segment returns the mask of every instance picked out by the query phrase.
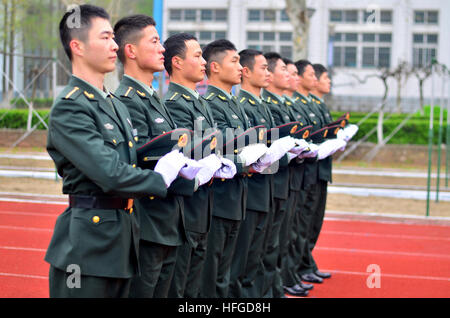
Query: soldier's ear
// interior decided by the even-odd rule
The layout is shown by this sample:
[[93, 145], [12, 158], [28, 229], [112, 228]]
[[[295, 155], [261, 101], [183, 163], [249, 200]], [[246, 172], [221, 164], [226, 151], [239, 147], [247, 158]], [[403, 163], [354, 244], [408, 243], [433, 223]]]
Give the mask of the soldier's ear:
[[172, 69], [175, 69], [173, 68], [180, 70], [178, 69], [182, 69], [183, 61], [183, 59], [181, 57], [177, 56], [173, 56], [172, 59]]
[[84, 43], [80, 40], [75, 38], [71, 40], [69, 44], [70, 47], [72, 52], [72, 56], [83, 56], [84, 50]]
[[251, 76], [251, 70], [247, 67], [243, 67], [242, 72], [242, 77], [243, 77], [247, 78]]
[[135, 60], [134, 59], [136, 58], [135, 47], [130, 43], [126, 43], [124, 47], [124, 53], [127, 58]]
[[214, 61], [212, 62], [211, 62], [209, 67], [210, 69], [210, 73], [218, 73], [220, 70], [220, 64], [218, 62]]

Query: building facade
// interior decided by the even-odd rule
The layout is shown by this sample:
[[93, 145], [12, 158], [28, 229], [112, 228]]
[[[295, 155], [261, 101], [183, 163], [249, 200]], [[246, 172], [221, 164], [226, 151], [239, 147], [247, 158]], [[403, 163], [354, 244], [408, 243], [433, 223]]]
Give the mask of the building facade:
[[[336, 108], [366, 111], [378, 106], [386, 90], [380, 76], [382, 68], [393, 71], [402, 63], [416, 68], [428, 65], [433, 58], [443, 64], [450, 66], [450, 44], [448, 40], [450, 25], [450, 0], [308, 0], [307, 3], [311, 13], [308, 48], [308, 59], [314, 63], [320, 63], [332, 70], [333, 80], [333, 103]], [[292, 26], [286, 13], [284, 0], [198, 0], [194, 2], [181, 0], [165, 0], [164, 5], [164, 14], [163, 39], [177, 32], [186, 32], [194, 34], [202, 46], [218, 38], [226, 38], [233, 42], [238, 49], [253, 48], [265, 51], [276, 51], [285, 57], [293, 58], [293, 37]], [[418, 110], [419, 85], [414, 74], [398, 78], [388, 77], [388, 109], [396, 110], [397, 96], [401, 96], [401, 111], [408, 112]], [[427, 79], [424, 86], [424, 94], [427, 101], [432, 95], [431, 79]], [[440, 94], [442, 78], [436, 76], [435, 94]]]

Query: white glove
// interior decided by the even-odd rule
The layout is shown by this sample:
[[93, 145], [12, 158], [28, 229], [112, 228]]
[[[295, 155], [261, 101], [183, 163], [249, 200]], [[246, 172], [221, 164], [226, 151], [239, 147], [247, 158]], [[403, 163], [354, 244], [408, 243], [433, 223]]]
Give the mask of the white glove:
[[296, 146], [296, 142], [295, 139], [289, 136], [287, 136], [276, 140], [275, 140], [269, 148], [264, 157], [269, 156], [271, 157], [272, 163], [279, 160], [283, 157], [285, 153], [292, 149]]
[[318, 157], [319, 161], [333, 154], [339, 149], [346, 145], [346, 143], [344, 140], [336, 138], [337, 139], [333, 139], [327, 140], [319, 145]]
[[267, 152], [268, 148], [265, 144], [259, 143], [255, 143], [257, 144], [252, 144], [247, 146], [242, 149], [238, 156], [241, 160], [244, 166], [248, 166], [254, 163], [260, 158]]
[[197, 174], [203, 167], [203, 165], [196, 161], [191, 159], [186, 158], [186, 165], [180, 170], [179, 175], [184, 178], [190, 180], [194, 179]]
[[347, 142], [356, 134], [359, 129], [359, 128], [357, 125], [351, 124], [349, 125], [343, 129], [340, 129], [338, 132], [337, 137]]
[[290, 150], [288, 152], [296, 155], [300, 155], [302, 152], [307, 151], [308, 151], [310, 144], [303, 139], [295, 139], [296, 145], [295, 147]]
[[181, 153], [177, 150], [173, 150], [162, 157], [157, 161], [154, 171], [162, 175], [163, 178], [167, 187], [168, 188], [172, 182], [176, 179], [180, 170], [187, 162], [187, 158]]
[[297, 157], [298, 155], [294, 153], [288, 152], [287, 154], [288, 158], [288, 162], [289, 162], [293, 159]]
[[230, 160], [222, 157], [220, 159], [222, 163], [222, 166], [214, 173], [214, 177], [219, 178], [232, 179], [236, 173], [237, 171], [235, 164]]
[[306, 158], [312, 158], [316, 157], [319, 150], [319, 146], [313, 143], [310, 143], [309, 146], [309, 151], [302, 153], [297, 157], [301, 159]]
[[199, 182], [199, 185], [202, 185], [206, 183], [212, 179], [216, 171], [221, 168], [222, 164], [221, 159], [214, 154], [212, 154], [198, 161], [203, 167], [199, 171], [196, 176]]

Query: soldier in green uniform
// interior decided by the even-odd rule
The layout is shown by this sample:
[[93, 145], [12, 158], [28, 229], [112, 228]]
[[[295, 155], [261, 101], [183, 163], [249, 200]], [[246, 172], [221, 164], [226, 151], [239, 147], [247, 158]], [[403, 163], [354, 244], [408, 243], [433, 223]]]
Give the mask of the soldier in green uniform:
[[[50, 297], [127, 297], [132, 277], [138, 272], [138, 260], [139, 228], [132, 206], [132, 198], [151, 195], [165, 197], [167, 188], [176, 177], [184, 164], [184, 154], [172, 152], [160, 159], [154, 170], [143, 170], [137, 167], [136, 146], [130, 116], [125, 106], [112, 94], [104, 90], [103, 83], [105, 74], [114, 70], [117, 49], [108, 15], [104, 9], [90, 5], [81, 5], [73, 12], [66, 12], [59, 25], [61, 41], [72, 64], [73, 74], [68, 84], [56, 99], [50, 115], [47, 149], [63, 179], [63, 193], [69, 194], [69, 206], [57, 219], [51, 241], [44, 259], [51, 264], [49, 275]], [[73, 14], [79, 14], [78, 25], [74, 24]]]
[[[298, 209], [301, 210], [300, 217], [301, 230], [299, 234], [299, 265], [297, 273], [303, 281], [314, 283], [322, 283], [324, 278], [328, 276], [328, 273], [322, 273], [311, 266], [312, 262], [312, 258], [311, 251], [309, 247], [309, 234], [313, 220], [320, 204], [323, 199], [321, 194], [323, 191], [321, 187], [323, 179], [330, 173], [324, 169], [320, 169], [323, 160], [316, 160], [313, 162], [307, 162], [305, 176], [307, 185], [305, 189], [306, 191], [304, 205]], [[297, 91], [294, 95], [302, 103], [302, 107], [306, 110], [310, 120], [315, 130], [322, 128], [328, 123], [323, 113], [309, 95], [310, 91], [316, 86], [317, 80], [314, 70], [310, 62], [305, 60], [300, 60], [295, 63], [300, 78], [300, 82]]]
[[[228, 296], [233, 298], [252, 297], [262, 297], [263, 281], [260, 280], [259, 270], [263, 261], [265, 236], [270, 212], [273, 207], [273, 173], [277, 171], [270, 166], [279, 160], [292, 147], [288, 144], [285, 150], [276, 154], [277, 161], [267, 162], [261, 170], [257, 165], [252, 167], [257, 173], [248, 173], [248, 191], [246, 213], [246, 217], [239, 230], [237, 246], [239, 246], [239, 251], [234, 254], [231, 267], [230, 289]], [[250, 121], [251, 126], [257, 126], [262, 125], [269, 129], [276, 126], [270, 110], [261, 97], [261, 89], [268, 86], [269, 80], [268, 63], [261, 51], [248, 49], [240, 52], [240, 61], [243, 68], [243, 75], [238, 100], [243, 107]], [[257, 162], [257, 164], [263, 162], [264, 160]]]
[[[281, 225], [285, 216], [288, 212], [286, 210], [290, 184], [289, 161], [297, 156], [288, 152], [279, 162], [280, 166], [277, 172], [274, 176], [274, 204], [268, 225], [265, 242], [265, 253], [260, 271], [264, 277], [264, 283], [262, 292], [263, 296], [269, 298], [273, 297], [274, 288], [276, 288], [275, 293], [278, 298], [284, 296], [282, 286], [275, 285], [275, 279], [280, 249], [280, 243], [279, 238]], [[269, 52], [264, 54], [268, 64], [268, 68], [270, 75], [268, 88], [263, 88], [261, 96], [267, 104], [273, 116], [276, 127], [277, 126], [287, 123], [296, 121], [291, 109], [286, 106], [284, 96], [283, 98], [284, 90], [289, 86], [289, 75], [285, 64], [281, 56], [277, 53], [273, 52]]]
[[[231, 261], [235, 250], [238, 231], [241, 223], [245, 216], [247, 188], [245, 161], [233, 153], [223, 155], [235, 163], [237, 170], [236, 176], [232, 179], [216, 178], [212, 185], [214, 196], [212, 212], [211, 230], [208, 236], [208, 242], [205, 265], [202, 276], [202, 285], [200, 297], [204, 298], [227, 297], [229, 284]], [[206, 71], [209, 81], [209, 85], [204, 96], [210, 107], [214, 120], [224, 137], [224, 144], [229, 141], [226, 137], [234, 138], [238, 134], [243, 132], [249, 128], [248, 118], [240, 104], [236, 102], [236, 97], [231, 94], [232, 87], [241, 82], [242, 67], [239, 62], [240, 58], [234, 45], [226, 39], [210, 42], [203, 50], [203, 56], [206, 61]]]
[[[194, 36], [184, 33], [179, 33], [168, 38], [164, 43], [165, 50], [164, 55], [164, 65], [170, 77], [170, 83], [164, 101], [172, 117], [179, 128], [186, 128], [192, 130], [196, 134], [203, 134], [216, 127], [211, 111], [206, 103], [196, 90], [196, 84], [204, 79], [206, 62], [202, 56], [202, 51], [198, 42]], [[210, 180], [215, 176], [219, 176], [221, 167], [226, 163], [214, 154], [198, 161], [204, 163], [206, 173], [199, 172], [198, 187], [192, 196], [184, 198], [185, 225], [188, 242], [179, 247], [173, 280], [169, 292], [169, 297], [198, 297], [201, 280], [201, 273], [203, 269], [206, 255], [207, 239], [212, 217], [213, 193]]]
[[[145, 15], [133, 15], [122, 19], [116, 23], [114, 29], [116, 41], [119, 45], [118, 56], [124, 67], [124, 75], [116, 92], [117, 96], [127, 107], [131, 116], [131, 120], [137, 133], [135, 139], [138, 147], [144, 145], [151, 139], [173, 130], [177, 127], [168, 110], [161, 102], [156, 92], [152, 87], [152, 83], [155, 72], [160, 72], [164, 70], [164, 49], [160, 42], [153, 18]], [[131, 286], [130, 297], [167, 297], [175, 264], [177, 247], [186, 242], [184, 226], [183, 203], [183, 195], [191, 196], [194, 192], [195, 180], [190, 181], [179, 177], [168, 190], [168, 197], [147, 196], [136, 201], [136, 212], [139, 218], [141, 234], [139, 256], [141, 275], [134, 277]]]

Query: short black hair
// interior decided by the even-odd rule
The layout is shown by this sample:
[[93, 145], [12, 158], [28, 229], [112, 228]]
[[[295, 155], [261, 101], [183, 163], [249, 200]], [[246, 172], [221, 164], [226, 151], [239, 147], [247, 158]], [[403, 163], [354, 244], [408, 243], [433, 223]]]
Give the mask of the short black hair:
[[312, 66], [311, 62], [307, 60], [299, 60], [294, 63], [297, 68], [299, 76], [303, 76], [304, 73], [307, 66], [310, 65]]
[[273, 73], [275, 69], [276, 65], [278, 61], [283, 59], [281, 55], [279, 53], [273, 52], [266, 52], [268, 53], [264, 53], [264, 55], [268, 63], [268, 68], [269, 72]]
[[[65, 13], [62, 18], [59, 24], [59, 28], [60, 38], [62, 44], [65, 52], [69, 59], [72, 60], [72, 54], [70, 46], [70, 43], [73, 38], [77, 38], [83, 42], [87, 40], [88, 32], [92, 24], [92, 18], [102, 18], [108, 20], [110, 19], [109, 15], [106, 10], [100, 7], [88, 4], [83, 4], [85, 5], [80, 5]], [[71, 25], [73, 15], [80, 13], [79, 20], [74, 21], [79, 21], [79, 25]]]
[[173, 35], [166, 39], [164, 43], [165, 52], [164, 53], [164, 66], [170, 77], [172, 73], [172, 59], [175, 55], [185, 59], [186, 48], [187, 49], [185, 41], [193, 40], [197, 41], [197, 38], [191, 34], [187, 33], [178, 33]]
[[290, 64], [294, 64], [294, 63], [291, 59], [284, 57], [282, 58], [283, 62], [287, 65]]
[[216, 62], [221, 63], [225, 55], [226, 51], [238, 51], [233, 43], [226, 39], [220, 39], [212, 42], [207, 45], [203, 48], [203, 52], [202, 54], [207, 63], [206, 66], [206, 73], [209, 77], [210, 73], [210, 66], [212, 62]]
[[115, 40], [119, 47], [117, 54], [119, 59], [123, 64], [125, 61], [124, 46], [129, 43], [136, 44], [140, 40], [141, 36], [141, 31], [148, 26], [157, 26], [153, 18], [149, 16], [142, 14], [137, 14], [122, 18], [115, 24], [114, 28]]
[[240, 63], [242, 67], [246, 67], [251, 70], [253, 71], [253, 69], [255, 62], [255, 57], [261, 55], [263, 55], [263, 52], [258, 50], [252, 49], [245, 49], [239, 52], [240, 59]]
[[323, 74], [328, 72], [327, 68], [321, 64], [314, 64], [311, 66], [313, 66], [315, 73], [316, 78], [319, 79]]

